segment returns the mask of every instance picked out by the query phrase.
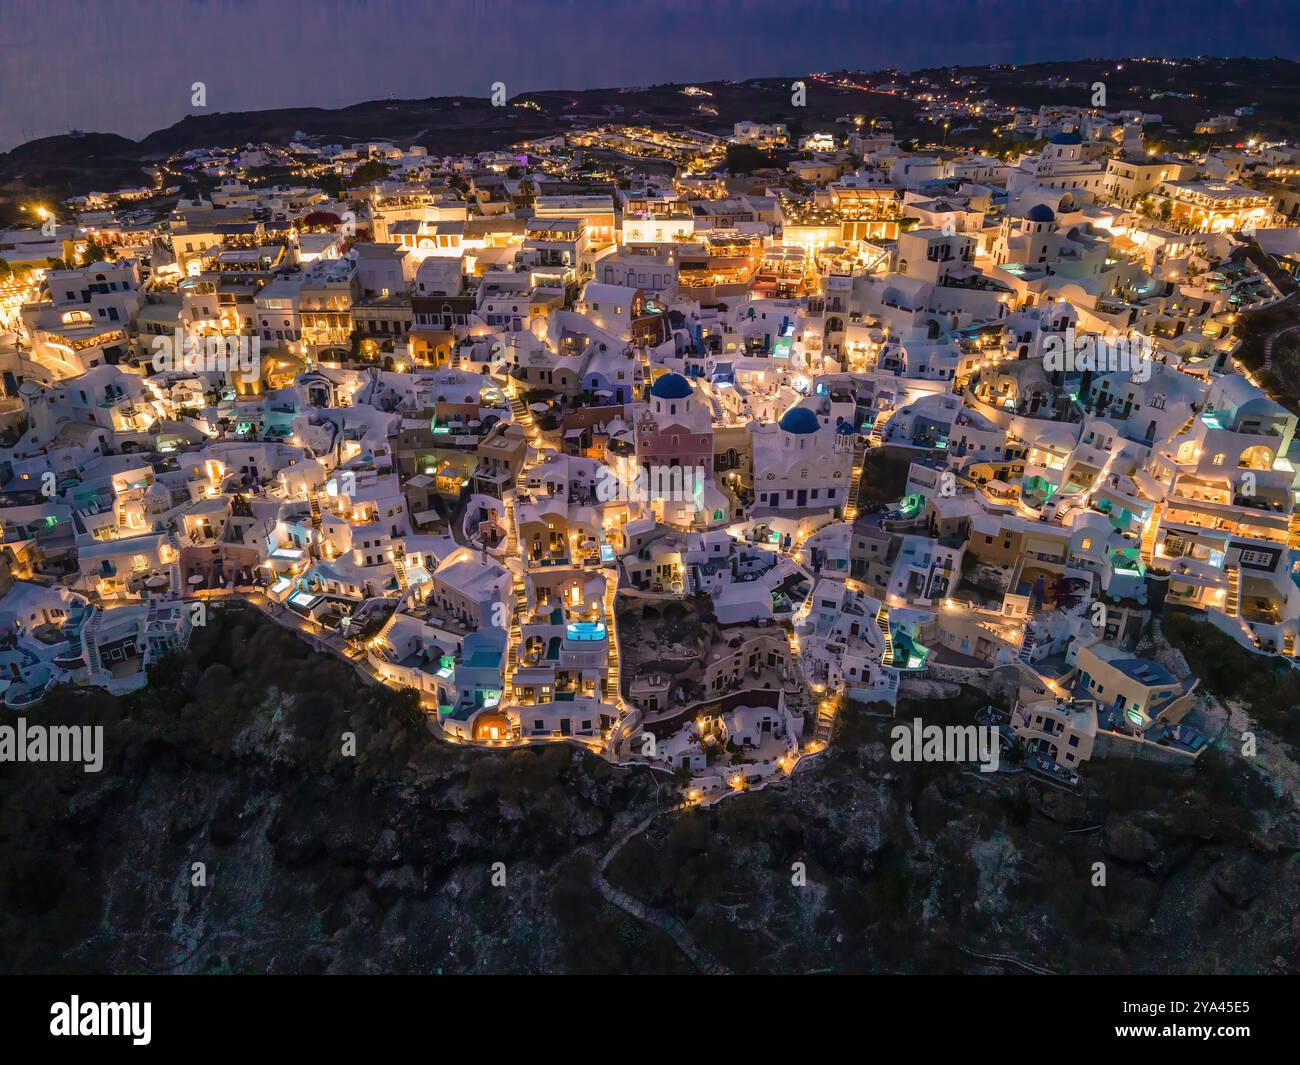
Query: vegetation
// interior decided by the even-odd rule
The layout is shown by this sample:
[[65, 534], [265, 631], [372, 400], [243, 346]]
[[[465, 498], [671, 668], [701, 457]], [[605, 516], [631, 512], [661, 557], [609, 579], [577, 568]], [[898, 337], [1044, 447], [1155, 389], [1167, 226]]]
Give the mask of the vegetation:
[[728, 144], [726, 151], [725, 166], [734, 174], [746, 174], [773, 164], [770, 154], [751, 145], [737, 144]]
[[1222, 700], [1238, 702], [1267, 729], [1289, 743], [1300, 747], [1300, 672], [1279, 659], [1265, 657], [1249, 651], [1210, 623], [1181, 610], [1170, 610], [1162, 618], [1162, 631], [1169, 643], [1181, 651], [1193, 672], [1207, 689]]
[[895, 502], [904, 495], [911, 459], [884, 448], [873, 448], [867, 450], [864, 456], [862, 475], [859, 488], [859, 506], [865, 508]]
[[1234, 334], [1241, 342], [1234, 357], [1252, 371], [1258, 370], [1263, 364], [1265, 356], [1265, 342], [1269, 336], [1293, 325], [1300, 325], [1300, 307], [1292, 303], [1286, 303], [1240, 315], [1235, 324]]
[[387, 179], [391, 173], [391, 166], [379, 160], [369, 160], [356, 168], [349, 183], [353, 188], [366, 186]]
[[[594, 862], [612, 843], [613, 817], [621, 811], [637, 817], [656, 790], [647, 773], [621, 770], [568, 746], [469, 753], [434, 740], [412, 693], [364, 683], [348, 663], [319, 652], [253, 610], [215, 610], [184, 656], [169, 656], [151, 669], [149, 687], [124, 699], [66, 688], [50, 693], [39, 709], [43, 721], [104, 727], [104, 769], [91, 775], [77, 766], [0, 763], [0, 972], [486, 971], [681, 972], [690, 968], [667, 937], [593, 896]], [[508, 870], [505, 890], [490, 886], [490, 866], [499, 860]], [[195, 860], [207, 867], [206, 887], [189, 882]], [[349, 735], [355, 739], [355, 756], [343, 750]]]
[[[614, 857], [607, 874], [616, 885], [683, 922], [694, 941], [722, 964], [738, 972], [886, 971], [919, 972], [986, 971], [970, 953], [1009, 956], [1059, 972], [1268, 971], [1278, 953], [1278, 936], [1289, 942], [1296, 884], [1282, 873], [1291, 859], [1281, 843], [1294, 829], [1294, 811], [1239, 761], [1212, 751], [1193, 772], [1121, 760], [1089, 763], [1085, 793], [1067, 794], [1019, 774], [984, 775], [952, 763], [894, 763], [884, 754], [895, 719], [968, 725], [989, 696], [967, 687], [955, 700], [905, 700], [892, 720], [850, 702], [841, 712], [833, 747], [784, 784], [656, 822]], [[1098, 860], [1108, 869], [1106, 891], [1089, 886]]]

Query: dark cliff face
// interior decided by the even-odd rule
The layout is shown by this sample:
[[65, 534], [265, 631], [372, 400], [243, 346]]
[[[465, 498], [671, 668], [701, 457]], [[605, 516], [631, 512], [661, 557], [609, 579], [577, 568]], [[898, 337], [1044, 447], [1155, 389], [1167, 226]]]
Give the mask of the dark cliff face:
[[[426, 972], [679, 970], [686, 963], [667, 940], [595, 897], [590, 877], [618, 813], [653, 808], [656, 788], [645, 771], [624, 772], [566, 746], [501, 753], [457, 750], [433, 740], [412, 700], [362, 683], [348, 666], [317, 654], [256, 614], [220, 615], [197, 634], [187, 663], [162, 670], [150, 688], [127, 699], [67, 692], [53, 694], [39, 709], [46, 721], [104, 724], [107, 755], [102, 773], [86, 775], [78, 766], [0, 765], [0, 968], [12, 972]], [[356, 757], [341, 754], [345, 732], [356, 733]], [[207, 886], [193, 885], [195, 862], [204, 863]]]
[[[1299, 968], [1300, 886], [1296, 860], [1298, 821], [1292, 796], [1279, 797], [1239, 761], [1214, 752], [1191, 773], [1127, 762], [1089, 763], [1085, 793], [1071, 794], [1017, 775], [981, 775], [972, 767], [896, 763], [889, 759], [889, 720], [849, 710], [831, 749], [782, 786], [656, 822], [648, 833], [630, 841], [608, 868], [612, 882], [683, 921], [699, 947], [737, 971], [1004, 972], [1286, 972]], [[969, 691], [958, 700], [901, 704], [897, 719], [968, 724], [981, 698]], [[1096, 862], [1105, 866], [1105, 886], [1094, 886]], [[795, 883], [796, 863], [802, 863], [804, 886]]]
[[[29, 713], [51, 723], [104, 725], [107, 756], [99, 775], [68, 766], [0, 764], [0, 969], [9, 972], [689, 972], [695, 966], [657, 926], [605, 901], [592, 880], [603, 856], [616, 850], [606, 876], [659, 918], [676, 918], [700, 952], [733, 971], [978, 971], [1016, 967], [993, 954], [1056, 971], [1274, 971], [1296, 963], [1296, 815], [1236, 762], [1219, 755], [1189, 775], [1132, 765], [1097, 769], [1083, 798], [951, 766], [901, 766], [889, 761], [883, 721], [848, 712], [836, 747], [777, 788], [728, 799], [712, 810], [662, 814], [620, 848], [622, 834], [672, 798], [644, 769], [618, 769], [567, 746], [492, 753], [448, 747], [433, 740], [410, 699], [363, 683], [344, 663], [322, 656], [254, 613], [215, 613], [186, 656], [158, 670], [149, 689], [125, 699], [63, 690]], [[969, 721], [964, 701], [924, 709]], [[1107, 863], [1107, 887], [1089, 885], [1095, 861]], [[356, 757], [341, 753], [345, 732], [356, 733]], [[806, 868], [806, 885], [791, 883], [796, 861]], [[194, 885], [194, 863], [203, 863], [207, 885]]]

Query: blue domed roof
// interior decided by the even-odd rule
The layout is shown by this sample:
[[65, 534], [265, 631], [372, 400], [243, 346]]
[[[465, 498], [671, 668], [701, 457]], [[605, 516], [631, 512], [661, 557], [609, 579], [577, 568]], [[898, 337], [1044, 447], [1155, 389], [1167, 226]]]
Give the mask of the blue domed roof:
[[1051, 138], [1050, 143], [1056, 145], [1078, 145], [1082, 143], [1082, 137], [1076, 132], [1062, 132]]
[[679, 374], [671, 372], [662, 375], [652, 384], [651, 395], [659, 399], [676, 400], [691, 397], [692, 389], [686, 378]]
[[817, 432], [820, 428], [820, 422], [815, 413], [806, 407], [793, 407], [782, 416], [779, 423], [781, 429], [787, 433], [803, 435]]
[[1045, 204], [1037, 204], [1031, 208], [1026, 212], [1025, 217], [1028, 221], [1037, 222], [1050, 222], [1054, 220], [1055, 216], [1053, 210]]

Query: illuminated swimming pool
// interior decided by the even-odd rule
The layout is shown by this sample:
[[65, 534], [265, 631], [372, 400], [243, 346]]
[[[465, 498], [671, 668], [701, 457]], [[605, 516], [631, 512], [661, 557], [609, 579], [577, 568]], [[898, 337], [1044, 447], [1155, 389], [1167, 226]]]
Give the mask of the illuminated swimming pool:
[[606, 627], [604, 622], [578, 622], [566, 624], [566, 635], [569, 640], [576, 641], [598, 641], [606, 639]]

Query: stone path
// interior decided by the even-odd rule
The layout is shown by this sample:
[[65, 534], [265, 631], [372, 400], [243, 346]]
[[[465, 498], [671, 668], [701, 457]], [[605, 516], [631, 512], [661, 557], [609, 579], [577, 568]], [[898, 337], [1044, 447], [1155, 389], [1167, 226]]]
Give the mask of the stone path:
[[669, 936], [683, 953], [700, 972], [711, 975], [728, 975], [729, 971], [696, 945], [683, 924], [678, 920], [647, 906], [639, 900], [610, 884], [605, 876], [605, 870], [613, 858], [630, 839], [644, 831], [660, 813], [680, 811], [685, 806], [677, 806], [663, 810], [655, 810], [622, 834], [605, 854], [595, 872], [593, 879], [596, 887], [607, 901], [637, 919], [653, 925]]

